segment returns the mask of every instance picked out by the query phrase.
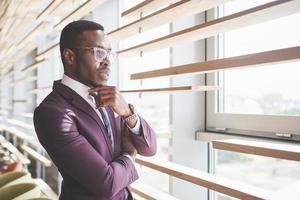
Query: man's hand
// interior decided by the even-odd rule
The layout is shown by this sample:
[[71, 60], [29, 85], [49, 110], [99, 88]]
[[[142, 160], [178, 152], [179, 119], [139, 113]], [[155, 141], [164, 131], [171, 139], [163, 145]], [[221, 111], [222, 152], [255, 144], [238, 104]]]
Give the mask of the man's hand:
[[122, 132], [122, 145], [123, 151], [128, 153], [133, 159], [134, 161], [137, 153], [137, 150], [136, 149], [132, 143], [128, 133], [128, 132], [127, 128], [126, 131]]
[[98, 96], [97, 94], [96, 100], [97, 108], [98, 109], [101, 107], [107, 106], [111, 107], [114, 111], [114, 112], [123, 117], [126, 117], [131, 115], [132, 114], [130, 109], [129, 108], [127, 103], [123, 97], [120, 93], [118, 89], [114, 86], [99, 86], [89, 89], [89, 92], [97, 92]]

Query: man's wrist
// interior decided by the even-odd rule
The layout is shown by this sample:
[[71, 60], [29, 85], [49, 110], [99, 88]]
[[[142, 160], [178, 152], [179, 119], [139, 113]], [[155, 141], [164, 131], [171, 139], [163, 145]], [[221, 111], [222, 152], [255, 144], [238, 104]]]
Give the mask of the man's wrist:
[[124, 115], [120, 116], [125, 119], [126, 118], [132, 115], [133, 114], [134, 114], [129, 107], [130, 106], [128, 106], [126, 111]]
[[136, 121], [133, 122], [133, 120], [130, 124], [126, 123], [125, 123], [128, 128], [129, 128], [130, 132], [136, 135], [140, 135], [141, 133], [140, 134], [141, 130], [141, 126], [140, 117], [138, 116]]
[[132, 128], [135, 127], [135, 126], [137, 122], [138, 115], [136, 113], [134, 106], [132, 104], [128, 104], [128, 109], [131, 111], [127, 113], [131, 113], [126, 116], [122, 116], [122, 117], [127, 124], [128, 125]]

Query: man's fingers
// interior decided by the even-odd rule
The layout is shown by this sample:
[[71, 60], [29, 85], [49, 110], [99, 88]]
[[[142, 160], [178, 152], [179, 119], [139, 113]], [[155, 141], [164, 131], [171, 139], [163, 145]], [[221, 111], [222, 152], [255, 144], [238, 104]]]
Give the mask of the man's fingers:
[[91, 88], [87, 91], [92, 92], [99, 92], [107, 90], [116, 90], [116, 87], [114, 86], [96, 86], [98, 87]]
[[97, 92], [98, 94], [96, 99], [97, 105], [96, 109], [104, 106], [111, 106], [115, 113], [119, 114], [121, 116], [126, 116], [129, 111], [128, 105], [117, 88], [114, 86], [99, 86], [88, 90], [90, 93], [94, 93]]
[[99, 109], [101, 107], [109, 106], [113, 106], [115, 100], [112, 98], [109, 98], [101, 100], [101, 103], [100, 101], [98, 106], [97, 104], [97, 109]]
[[114, 104], [116, 102], [117, 98], [115, 95], [106, 95], [105, 97], [101, 97], [100, 100], [100, 104], [101, 102], [104, 103], [110, 103]]
[[97, 91], [98, 93], [97, 98], [100, 99], [107, 96], [108, 95], [113, 95], [117, 96], [119, 93], [116, 89], [112, 88], [108, 88], [110, 89], [105, 89]]
[[116, 98], [116, 94], [112, 93], [105, 93], [107, 94], [103, 94], [99, 95], [98, 99], [101, 101], [109, 98]]
[[114, 101], [118, 101], [120, 98], [120, 94], [117, 92], [113, 90], [104, 90], [104, 91], [98, 94], [97, 99], [97, 100], [101, 102], [106, 100], [109, 99], [113, 99]]
[[97, 105], [101, 107], [101, 106], [105, 106], [101, 104], [104, 104], [106, 105], [109, 104], [111, 105], [111, 103], [113, 104], [117, 98], [117, 95], [115, 93], [111, 92], [107, 92], [97, 96], [96, 101]]
[[100, 97], [107, 94], [115, 94], [116, 92], [112, 90], [103, 90], [105, 91], [98, 92], [98, 94]]

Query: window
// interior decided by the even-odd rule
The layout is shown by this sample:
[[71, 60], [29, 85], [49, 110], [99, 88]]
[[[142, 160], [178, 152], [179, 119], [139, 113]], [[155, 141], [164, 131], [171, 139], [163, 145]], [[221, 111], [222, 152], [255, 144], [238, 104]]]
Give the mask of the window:
[[[264, 66], [224, 71], [209, 76], [209, 83], [218, 83], [222, 88], [218, 93], [208, 94], [208, 108], [207, 129], [215, 131], [219, 129], [234, 133], [239, 133], [272, 137], [277, 137], [278, 133], [289, 133], [296, 136], [288, 139], [299, 139], [300, 129], [299, 125], [300, 105], [300, 94], [297, 92], [300, 81], [299, 76], [300, 71], [299, 67], [300, 61], [289, 62]], [[215, 58], [224, 58], [249, 54], [297, 46], [300, 44], [299, 36], [300, 32], [299, 26], [294, 26], [300, 21], [300, 14], [298, 13], [263, 23], [232, 31], [225, 33], [215, 38], [216, 48], [210, 48], [215, 50]], [[227, 15], [268, 2], [269, 1], [246, 1], [242, 3], [235, 1], [226, 4], [221, 8], [219, 8], [219, 16]]]
[[[286, 132], [294, 134], [294, 138], [288, 138], [297, 140], [300, 133], [299, 121], [300, 109], [300, 96], [298, 92], [300, 83], [299, 78], [300, 71], [299, 67], [300, 61], [256, 67], [231, 70], [208, 75], [208, 83], [217, 83], [224, 88], [220, 92], [208, 93], [207, 106], [208, 106], [207, 121], [207, 129], [216, 131], [217, 129], [227, 132], [268, 137], [276, 137], [276, 133], [282, 132]], [[300, 181], [299, 170], [300, 166], [299, 162], [220, 150], [212, 150], [212, 156], [211, 161], [213, 173], [219, 176], [258, 187], [275, 193], [286, 192], [293, 197], [297, 192], [296, 188], [299, 188]], [[300, 32], [300, 28], [294, 25], [300, 21], [300, 14], [296, 14], [226, 33], [214, 38], [215, 46], [209, 46], [208, 51], [215, 51], [215, 58], [224, 58], [290, 47], [299, 46], [300, 42], [299, 36]], [[219, 12], [220, 16], [233, 13], [268, 2], [269, 1], [233, 1], [219, 8]], [[217, 193], [213, 193], [213, 199], [222, 200], [228, 200], [234, 198]]]
[[[300, 94], [296, 92], [300, 82], [299, 76], [300, 72], [299, 65], [300, 61], [281, 64], [275, 64], [271, 66], [243, 69], [239, 70], [227, 71], [222, 74], [223, 80], [222, 84], [224, 88], [223, 93], [224, 100], [219, 102], [224, 104], [219, 107], [224, 109], [218, 112], [231, 113], [280, 115], [300, 115]], [[300, 28], [293, 25], [298, 23], [300, 19], [300, 14], [295, 14], [290, 16], [285, 17], [265, 23], [226, 33], [222, 36], [223, 47], [219, 53], [225, 57], [236, 56], [276, 49], [296, 46], [300, 44]], [[228, 15], [237, 4], [232, 3], [224, 6], [225, 15]]]

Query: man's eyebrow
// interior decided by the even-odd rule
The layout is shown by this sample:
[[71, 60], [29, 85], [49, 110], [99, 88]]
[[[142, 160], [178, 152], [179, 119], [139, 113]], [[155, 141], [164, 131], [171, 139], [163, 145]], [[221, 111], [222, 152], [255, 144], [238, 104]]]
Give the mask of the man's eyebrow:
[[100, 45], [96, 45], [96, 47], [99, 47], [110, 51], [111, 50], [113, 49], [111, 47], [106, 49], [105, 47]]

